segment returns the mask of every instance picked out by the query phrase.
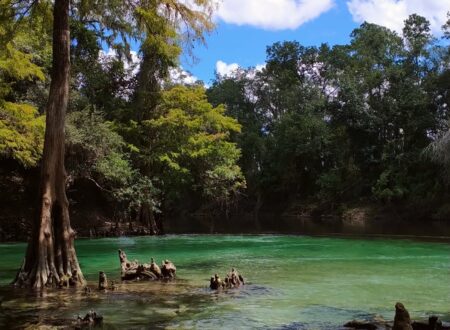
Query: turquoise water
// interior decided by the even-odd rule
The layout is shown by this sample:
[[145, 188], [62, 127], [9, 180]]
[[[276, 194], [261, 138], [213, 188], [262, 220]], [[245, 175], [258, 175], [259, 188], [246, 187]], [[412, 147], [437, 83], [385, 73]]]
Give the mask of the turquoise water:
[[[24, 254], [25, 244], [0, 244], [0, 279], [1, 289], [0, 328], [22, 327], [28, 324], [58, 324], [63, 319], [70, 319], [94, 309], [105, 316], [104, 328], [119, 329], [125, 328], [240, 329], [249, 328], [272, 329], [336, 329], [348, 320], [380, 314], [387, 319], [394, 319], [394, 303], [402, 301], [414, 319], [436, 314], [450, 322], [450, 244], [387, 239], [352, 239], [297, 236], [272, 236], [180, 235], [177, 236], [97, 239], [76, 241], [77, 250], [83, 272], [94, 289], [99, 270], [105, 271], [110, 280], [118, 279], [120, 273], [117, 249], [124, 249], [130, 259], [149, 260], [151, 256], [160, 261], [168, 258], [176, 264], [178, 279], [171, 283], [141, 283], [120, 285], [118, 290], [105, 293], [94, 292], [89, 295], [73, 290], [60, 290], [37, 296], [23, 290], [11, 289], [5, 286], [12, 280]], [[207, 288], [210, 276], [216, 273], [223, 276], [232, 267], [236, 267], [250, 283], [244, 287], [230, 292], [211, 292]]]

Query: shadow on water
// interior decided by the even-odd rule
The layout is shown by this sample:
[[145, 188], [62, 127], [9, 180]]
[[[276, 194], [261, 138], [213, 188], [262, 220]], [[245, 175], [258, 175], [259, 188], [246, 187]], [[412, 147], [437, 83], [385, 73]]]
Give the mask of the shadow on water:
[[173, 233], [222, 234], [287, 234], [321, 236], [355, 236], [364, 237], [369, 236], [390, 237], [405, 237], [410, 238], [421, 237], [427, 240], [439, 240], [450, 241], [450, 222], [445, 222], [433, 221], [415, 222], [400, 220], [392, 221], [389, 219], [372, 219], [364, 222], [350, 223], [343, 222], [339, 217], [332, 217], [316, 218], [305, 216], [283, 216], [268, 214], [262, 214], [260, 217], [260, 230], [255, 232], [255, 225], [253, 217], [239, 215], [228, 219], [219, 219], [207, 217], [189, 217], [188, 220], [183, 218], [177, 219], [170, 219], [167, 232]]
[[[173, 326], [185, 328], [191, 326], [200, 327], [217, 322], [216, 316], [225, 321], [227, 309], [222, 310], [226, 314], [219, 317], [213, 307], [219, 302], [225, 302], [235, 299], [243, 299], [250, 296], [269, 296], [275, 292], [267, 287], [250, 284], [238, 289], [222, 291], [211, 291], [208, 287], [200, 288], [190, 285], [187, 281], [178, 280], [168, 283], [146, 282], [119, 284], [115, 291], [100, 292], [94, 289], [89, 293], [75, 289], [50, 290], [40, 293], [29, 290], [18, 289], [11, 287], [0, 287], [0, 329], [22, 329], [27, 327], [48, 326], [66, 328], [72, 328], [78, 315], [82, 317], [89, 311], [94, 310], [105, 317], [102, 329], [122, 329], [126, 328], [151, 329], [164, 329]], [[244, 322], [251, 325], [251, 320], [240, 319], [239, 322]], [[208, 317], [205, 313], [212, 313]], [[192, 320], [196, 319], [195, 326]]]

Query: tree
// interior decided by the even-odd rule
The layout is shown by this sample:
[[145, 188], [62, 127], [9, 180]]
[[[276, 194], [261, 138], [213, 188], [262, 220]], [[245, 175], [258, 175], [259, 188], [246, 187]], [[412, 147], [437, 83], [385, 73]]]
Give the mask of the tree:
[[[146, 121], [156, 118], [156, 109], [161, 102], [161, 93], [164, 81], [168, 78], [170, 69], [176, 67], [183, 46], [190, 53], [195, 42], [204, 42], [204, 33], [211, 31], [214, 26], [212, 20], [213, 0], [193, 0], [194, 6], [188, 6], [184, 1], [172, 0], [154, 0], [146, 2], [136, 8], [135, 14], [138, 28], [143, 36], [140, 51], [142, 60], [136, 79], [136, 87], [133, 92], [132, 101], [125, 117], [128, 121], [122, 127], [124, 135], [129, 143], [134, 145], [140, 152], [136, 155], [134, 163], [142, 175], [148, 179], [143, 182], [151, 182], [150, 178], [155, 177], [156, 171], [149, 165], [153, 152], [151, 148], [153, 142], [151, 137], [149, 140], [148, 128], [145, 124]], [[162, 231], [156, 226], [152, 209], [154, 204], [152, 194], [142, 194], [150, 197], [147, 202], [142, 200], [138, 212], [140, 220], [143, 224], [150, 224], [151, 233], [158, 234]], [[153, 191], [150, 185], [147, 190]]]
[[24, 262], [16, 277], [14, 284], [20, 286], [30, 286], [34, 288], [42, 288], [48, 285], [63, 283], [69, 283], [83, 285], [85, 281], [79, 265], [74, 246], [75, 233], [70, 226], [69, 211], [69, 203], [65, 192], [66, 174], [64, 163], [65, 137], [65, 117], [69, 96], [70, 62], [69, 0], [56, 0], [54, 4], [53, 17], [53, 59], [50, 91], [46, 111], [46, 125], [41, 172], [40, 203], [39, 214], [34, 223], [31, 237]]
[[[40, 115], [38, 106], [29, 95], [33, 85], [46, 81], [45, 54], [48, 50], [46, 24], [39, 20], [37, 13], [31, 13], [29, 17], [25, 17], [20, 20], [14, 19], [15, 9], [11, 1], [5, 1], [0, 4], [0, 136], [0, 157], [14, 159], [27, 168], [36, 165], [42, 154], [45, 118]], [[33, 11], [44, 11], [45, 5], [39, 4], [40, 8]], [[41, 35], [41, 41], [36, 40], [35, 34]]]
[[226, 106], [226, 115], [236, 119], [241, 124], [242, 128], [240, 132], [231, 134], [231, 140], [236, 143], [242, 154], [238, 161], [246, 180], [246, 202], [255, 206], [253, 211], [255, 222], [255, 226], [259, 227], [258, 215], [263, 199], [263, 191], [260, 180], [262, 163], [265, 153], [265, 135], [262, 129], [266, 123], [263, 115], [256, 110], [255, 101], [252, 97], [253, 90], [252, 86], [253, 80], [251, 77], [255, 74], [255, 69], [251, 69], [233, 77], [223, 77], [217, 76], [215, 81], [211, 87], [207, 90], [208, 100], [214, 107], [221, 105]]
[[133, 175], [133, 170], [130, 163], [127, 151], [127, 146], [122, 137], [114, 131], [112, 123], [104, 120], [103, 114], [88, 108], [81, 111], [76, 111], [68, 114], [66, 124], [66, 160], [69, 176], [68, 181], [70, 183], [80, 179], [86, 179], [92, 182], [101, 190], [114, 194], [115, 190], [120, 189], [129, 184]]
[[240, 156], [240, 151], [230, 139], [230, 134], [240, 132], [240, 124], [234, 119], [225, 115], [225, 108], [221, 105], [214, 107], [207, 101], [204, 88], [200, 86], [187, 87], [181, 86], [176, 86], [162, 94], [162, 101], [156, 117], [143, 123], [152, 134], [150, 147], [151, 153], [147, 155], [154, 173], [161, 181], [166, 201], [173, 204], [178, 203], [185, 196], [190, 193], [198, 194], [214, 206], [220, 205], [226, 212], [229, 206], [245, 186], [245, 180], [237, 163]]
[[[108, 0], [92, 3], [88, 1], [76, 4], [76, 10], [69, 12], [70, 0], [55, 0], [53, 8], [53, 57], [51, 73], [51, 82], [46, 110], [46, 125], [43, 156], [41, 163], [41, 181], [39, 214], [35, 222], [24, 262], [15, 279], [15, 285], [38, 288], [57, 283], [83, 284], [85, 280], [79, 266], [74, 246], [75, 233], [70, 226], [69, 213], [69, 205], [65, 190], [67, 178], [64, 162], [65, 146], [65, 118], [68, 105], [70, 85], [70, 53], [71, 45], [69, 19], [70, 14], [75, 34], [78, 39], [74, 44], [74, 54], [77, 60], [77, 72], [86, 74], [88, 70], [82, 70], [83, 62], [88, 63], [100, 52], [99, 40], [103, 41], [114, 48], [120, 56], [130, 57], [130, 45], [129, 40], [133, 38], [146, 45], [148, 40], [153, 40], [151, 51], [155, 51], [156, 55], [152, 57], [164, 61], [162, 56], [171, 45], [177, 45], [179, 35], [185, 34], [189, 44], [194, 40], [201, 39], [206, 27], [213, 27], [210, 23], [212, 4], [209, 0], [196, 0], [192, 3], [201, 10], [192, 9], [181, 1], [168, 0], [140, 1], [129, 3]], [[22, 0], [7, 8], [5, 17], [19, 22], [26, 17], [34, 18], [31, 14], [40, 2]], [[103, 161], [97, 159], [96, 170], [112, 178], [115, 174], [110, 166], [111, 162], [121, 163], [127, 172], [126, 162], [120, 155], [113, 160], [103, 156]], [[29, 72], [25, 76], [39, 75], [39, 70], [29, 64]], [[29, 61], [29, 57], [23, 55], [24, 62]], [[108, 72], [121, 72], [114, 68]], [[152, 30], [156, 22], [156, 31]], [[168, 56], [173, 56], [169, 50]]]

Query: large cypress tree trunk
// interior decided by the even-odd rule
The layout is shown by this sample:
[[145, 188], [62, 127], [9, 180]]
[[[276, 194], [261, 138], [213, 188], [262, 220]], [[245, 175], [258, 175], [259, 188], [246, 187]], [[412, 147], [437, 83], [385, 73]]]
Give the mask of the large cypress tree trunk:
[[50, 92], [46, 110], [46, 127], [43, 156], [41, 166], [40, 211], [33, 226], [32, 236], [29, 242], [24, 262], [16, 277], [14, 284], [20, 286], [27, 286], [37, 288], [54, 285], [69, 285], [84, 284], [85, 280], [80, 269], [74, 246], [74, 238], [75, 234], [70, 225], [69, 212], [69, 205], [65, 190], [66, 182], [66, 174], [64, 164], [64, 151], [65, 135], [64, 124], [69, 95], [70, 61], [69, 0], [55, 0], [54, 4], [53, 41], [53, 57]]

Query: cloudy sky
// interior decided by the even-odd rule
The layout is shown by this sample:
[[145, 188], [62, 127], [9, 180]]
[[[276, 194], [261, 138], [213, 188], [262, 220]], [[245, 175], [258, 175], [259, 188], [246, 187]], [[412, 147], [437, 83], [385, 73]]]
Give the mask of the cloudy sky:
[[265, 47], [277, 41], [296, 40], [305, 45], [318, 45], [323, 42], [333, 45], [348, 42], [351, 31], [360, 24], [365, 21], [386, 26], [397, 31], [401, 31], [403, 22], [410, 13], [417, 13], [426, 17], [430, 21], [434, 34], [439, 35], [441, 27], [446, 19], [446, 14], [450, 9], [450, 0], [219, 0], [220, 4], [215, 16], [217, 27], [215, 31], [207, 37], [207, 47], [199, 46], [194, 50], [198, 60], [194, 65], [188, 60], [184, 59], [182, 64], [184, 68], [206, 83], [210, 83], [214, 76], [215, 71], [221, 74], [225, 74], [239, 66], [245, 67], [263, 65], [265, 60]]

